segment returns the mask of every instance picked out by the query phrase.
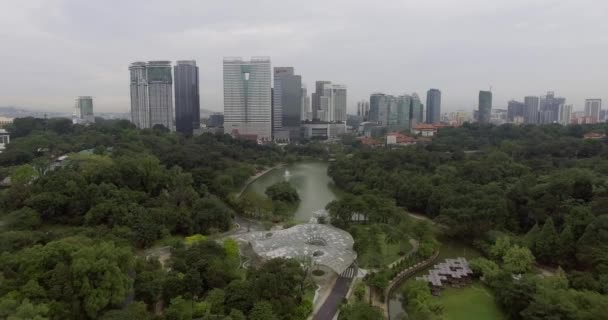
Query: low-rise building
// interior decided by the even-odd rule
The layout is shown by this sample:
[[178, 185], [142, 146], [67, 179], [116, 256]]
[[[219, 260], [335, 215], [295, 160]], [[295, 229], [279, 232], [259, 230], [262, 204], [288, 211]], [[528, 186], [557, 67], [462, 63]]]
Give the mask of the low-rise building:
[[342, 122], [331, 123], [327, 122], [304, 122], [301, 126], [302, 137], [309, 140], [316, 139], [324, 140], [336, 138], [346, 133], [346, 124]]

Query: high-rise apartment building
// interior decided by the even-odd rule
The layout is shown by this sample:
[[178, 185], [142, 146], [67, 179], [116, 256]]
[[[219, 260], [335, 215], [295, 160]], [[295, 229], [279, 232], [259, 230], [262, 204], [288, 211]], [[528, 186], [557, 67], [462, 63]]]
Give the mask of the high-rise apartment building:
[[323, 94], [320, 98], [320, 109], [318, 113], [320, 121], [333, 122], [346, 122], [347, 118], [346, 114], [347, 106], [347, 91], [346, 86], [337, 84], [326, 83], [324, 86]]
[[76, 99], [74, 114], [73, 122], [76, 124], [91, 124], [95, 122], [94, 114], [93, 109], [93, 98], [89, 96], [81, 96]]
[[146, 67], [146, 62], [134, 62], [129, 66], [130, 76], [131, 119], [131, 121], [136, 127], [141, 129], [146, 128], [150, 128], [149, 101], [148, 90], [148, 85]]
[[397, 97], [397, 123], [398, 129], [402, 129], [407, 130], [411, 129], [410, 118], [411, 114], [412, 98], [410, 95], [402, 95]]
[[440, 123], [441, 111], [441, 91], [437, 89], [431, 89], [427, 91], [426, 110], [426, 123], [431, 124], [436, 124]]
[[293, 67], [274, 67], [273, 109], [273, 135], [275, 139], [297, 139], [300, 134], [300, 128], [302, 108], [302, 85], [301, 76], [295, 75]]
[[489, 124], [491, 119], [492, 99], [492, 91], [480, 91], [479, 94], [478, 117], [478, 122], [484, 124]]
[[169, 61], [151, 61], [147, 63], [146, 67], [148, 86], [150, 126], [161, 125], [172, 131], [173, 129], [173, 84], [171, 62]]
[[250, 61], [246, 61], [241, 58], [224, 58], [223, 65], [224, 97], [224, 129], [226, 133], [235, 133], [254, 136], [259, 140], [270, 140], [272, 136], [271, 83], [271, 63], [269, 57], [252, 57]]
[[332, 83], [329, 81], [316, 81], [315, 86], [315, 91], [312, 95], [311, 104], [313, 116], [313, 119], [319, 120], [320, 118], [318, 114], [318, 113], [321, 108], [321, 96], [323, 96], [324, 89], [324, 85], [327, 84]]
[[586, 99], [585, 104], [585, 117], [589, 119], [589, 123], [596, 123], [600, 122], [601, 100], [602, 99]]
[[507, 111], [507, 120], [510, 122], [514, 122], [517, 116], [518, 117], [524, 117], [524, 109], [525, 111], [524, 103], [518, 101], [512, 100], [508, 102]]
[[526, 96], [524, 99], [524, 124], [537, 124], [539, 120], [539, 105], [540, 101], [539, 97], [533, 96]]
[[200, 128], [200, 109], [199, 86], [199, 81], [198, 68], [195, 61], [177, 61], [174, 71], [175, 83], [175, 113], [176, 131], [186, 135], [192, 135], [194, 129]]

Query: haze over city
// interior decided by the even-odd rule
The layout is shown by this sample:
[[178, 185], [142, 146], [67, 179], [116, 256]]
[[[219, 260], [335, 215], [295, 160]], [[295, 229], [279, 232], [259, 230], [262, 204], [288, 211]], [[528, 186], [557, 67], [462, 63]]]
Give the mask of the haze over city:
[[76, 95], [94, 96], [96, 112], [129, 112], [129, 81], [128, 64], [134, 61], [195, 59], [200, 69], [201, 108], [223, 112], [222, 75], [222, 57], [227, 56], [271, 56], [273, 66], [294, 66], [311, 93], [315, 80], [330, 80], [348, 86], [348, 112], [354, 114], [356, 102], [378, 91], [394, 95], [416, 92], [423, 97], [429, 88], [442, 89], [442, 111], [476, 109], [479, 90], [493, 89], [493, 107], [505, 108], [508, 100], [554, 91], [580, 111], [586, 98], [607, 98], [605, 57], [608, 46], [608, 27], [600, 21], [608, 15], [608, 3], [600, 0], [565, 1], [551, 0], [481, 1], [477, 0], [385, 1], [375, 7], [364, 1], [311, 1], [304, 3], [293, 1], [235, 1], [225, 2], [175, 1], [101, 1], [47, 0], [43, 1], [3, 1], [0, 13], [0, 40], [7, 46], [1, 52], [3, 76], [0, 81], [0, 104], [63, 111], [71, 111]]

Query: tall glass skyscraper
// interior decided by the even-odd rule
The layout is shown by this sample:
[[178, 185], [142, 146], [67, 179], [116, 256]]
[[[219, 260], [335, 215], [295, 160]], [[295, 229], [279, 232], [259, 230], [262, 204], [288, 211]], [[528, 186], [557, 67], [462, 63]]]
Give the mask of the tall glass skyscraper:
[[431, 124], [436, 124], [440, 123], [441, 111], [441, 91], [437, 89], [431, 89], [427, 91], [426, 110], [426, 123]]
[[410, 122], [411, 110], [412, 100], [411, 96], [407, 95], [397, 96], [397, 111], [398, 125], [399, 129], [406, 129], [406, 130], [410, 129]]
[[186, 135], [192, 135], [194, 129], [200, 128], [200, 109], [199, 86], [199, 79], [198, 68], [195, 61], [178, 61], [174, 67], [175, 87], [175, 109], [176, 131]]
[[302, 85], [301, 76], [295, 75], [293, 67], [274, 67], [273, 112], [273, 135], [276, 140], [281, 135], [281, 131], [291, 139], [297, 139], [300, 134], [300, 126], [302, 114], [302, 105], [303, 101], [302, 96]]
[[320, 109], [318, 113], [320, 121], [333, 122], [346, 122], [347, 118], [346, 112], [347, 104], [347, 89], [345, 85], [327, 83], [324, 86], [323, 94], [320, 98]]
[[312, 105], [312, 113], [313, 119], [319, 120], [320, 119], [319, 112], [321, 108], [321, 97], [323, 96], [325, 83], [326, 84], [330, 84], [332, 82], [328, 81], [316, 81], [315, 86], [315, 91], [312, 95], [311, 103]]
[[490, 123], [492, 104], [492, 91], [479, 91], [479, 101], [478, 118], [478, 122], [484, 124], [488, 124]]
[[224, 127], [226, 133], [237, 133], [243, 135], [254, 135], [259, 140], [270, 140], [272, 136], [271, 83], [271, 62], [269, 57], [252, 57], [250, 61], [245, 61], [241, 58], [225, 58], [223, 62], [224, 104]]
[[424, 117], [424, 111], [423, 113], [424, 106], [423, 106], [419, 97], [417, 93], [413, 93], [411, 97], [412, 101], [411, 104], [410, 113], [410, 117], [411, 127], [413, 127], [417, 124], [423, 123]]

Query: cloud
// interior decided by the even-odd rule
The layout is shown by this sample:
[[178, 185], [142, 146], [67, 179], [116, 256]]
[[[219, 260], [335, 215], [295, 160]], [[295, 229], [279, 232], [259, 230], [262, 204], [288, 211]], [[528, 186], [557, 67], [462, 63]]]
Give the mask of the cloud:
[[608, 46], [608, 26], [604, 21], [608, 13], [608, 0], [442, 0], [320, 1], [233, 0], [217, 1], [183, 0], [169, 2], [158, 0], [115, 0], [93, 1], [69, 0], [4, 0], [0, 13], [0, 42], [5, 44], [0, 52], [3, 74], [0, 78], [0, 105], [16, 105], [69, 110], [76, 95], [91, 95], [95, 97], [97, 111], [125, 111], [129, 110], [128, 63], [137, 60], [168, 59], [196, 59], [200, 69], [202, 107], [222, 111], [222, 56], [272, 56], [273, 66], [294, 66], [310, 89], [316, 80], [330, 80], [348, 85], [350, 105], [376, 91], [395, 94], [418, 92], [423, 99], [427, 89], [432, 87], [442, 89], [444, 110], [475, 107], [478, 90], [494, 86], [496, 107], [504, 107], [509, 99], [554, 90], [580, 108], [586, 96], [606, 96], [605, 78], [608, 67], [604, 60]]

